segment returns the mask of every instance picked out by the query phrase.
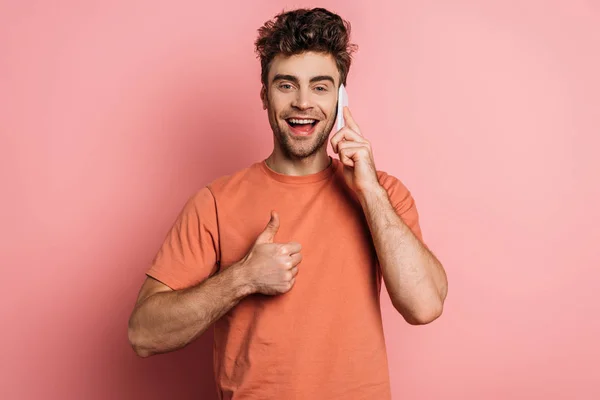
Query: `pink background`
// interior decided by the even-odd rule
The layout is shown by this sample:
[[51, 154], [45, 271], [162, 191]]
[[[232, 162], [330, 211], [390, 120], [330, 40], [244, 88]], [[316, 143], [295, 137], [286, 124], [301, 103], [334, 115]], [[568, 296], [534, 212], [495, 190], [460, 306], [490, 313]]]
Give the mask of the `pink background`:
[[[353, 40], [361, 46], [350, 73], [348, 89], [353, 114], [372, 143], [378, 168], [401, 178], [417, 199], [426, 240], [448, 270], [450, 286], [444, 317], [425, 327], [410, 327], [393, 310], [386, 294], [383, 308], [394, 399], [600, 399], [599, 229], [600, 5], [595, 1], [439, 1], [406, 2], [323, 1], [319, 3], [353, 22]], [[183, 351], [144, 360], [136, 358], [126, 339], [127, 319], [151, 259], [186, 198], [213, 178], [236, 171], [270, 154], [272, 135], [259, 100], [259, 65], [252, 50], [257, 27], [281, 10], [315, 4], [268, 1], [239, 2], [159, 1], [12, 1], [0, 4], [0, 176], [2, 181], [0, 248], [2, 269], [0, 399], [215, 399], [209, 334]]]

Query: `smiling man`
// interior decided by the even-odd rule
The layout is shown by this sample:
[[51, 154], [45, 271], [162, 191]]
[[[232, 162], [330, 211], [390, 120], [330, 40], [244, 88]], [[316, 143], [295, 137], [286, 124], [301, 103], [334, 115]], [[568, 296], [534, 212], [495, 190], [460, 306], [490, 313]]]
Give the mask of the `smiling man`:
[[[182, 348], [214, 325], [214, 367], [220, 399], [387, 399], [391, 397], [386, 350], [380, 308], [381, 285], [384, 281], [395, 309], [410, 324], [426, 324], [440, 317], [447, 290], [446, 274], [440, 263], [423, 243], [415, 203], [408, 189], [396, 177], [376, 169], [370, 144], [346, 107], [344, 111], [346, 126], [331, 135], [336, 118], [338, 86], [345, 84], [355, 46], [349, 42], [350, 25], [329, 11], [320, 8], [283, 13], [260, 28], [256, 46], [262, 68], [261, 100], [273, 132], [274, 148], [269, 157], [234, 174], [217, 179], [190, 197], [151, 264], [129, 322], [129, 339], [136, 353], [144, 357]], [[330, 157], [327, 152], [329, 142], [339, 159]]]

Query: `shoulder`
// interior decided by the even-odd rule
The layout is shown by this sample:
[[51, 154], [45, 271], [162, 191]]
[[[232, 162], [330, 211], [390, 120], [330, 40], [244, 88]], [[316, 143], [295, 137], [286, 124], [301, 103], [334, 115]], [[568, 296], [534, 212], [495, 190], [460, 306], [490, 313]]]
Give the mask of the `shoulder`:
[[224, 175], [214, 179], [204, 186], [197, 190], [188, 198], [186, 206], [198, 209], [214, 208], [216, 196], [231, 188], [233, 188], [241, 181], [245, 180], [248, 173], [253, 167], [253, 166], [248, 167], [228, 175]]
[[257, 162], [247, 167], [227, 175], [222, 176], [211, 181], [206, 187], [214, 197], [218, 197], [224, 194], [228, 194], [232, 192], [238, 193], [246, 185], [252, 185], [258, 181], [261, 177], [260, 162]]
[[214, 179], [204, 186], [194, 192], [189, 196], [185, 207], [187, 211], [194, 211], [198, 213], [209, 211], [216, 214], [217, 205], [229, 204], [230, 202], [240, 198], [240, 194], [247, 193], [253, 188], [261, 187], [263, 178], [259, 163], [255, 163], [245, 168], [226, 175]]
[[410, 196], [410, 191], [402, 181], [398, 178], [393, 175], [386, 172], [378, 170], [377, 173], [378, 180], [380, 184], [387, 191], [389, 198], [400, 198], [402, 199]]
[[388, 195], [391, 204], [395, 211], [410, 228], [415, 235], [423, 242], [423, 235], [420, 226], [419, 219], [419, 213], [414, 198], [409, 190], [400, 179], [392, 175], [382, 171], [377, 171], [378, 178], [380, 183], [385, 189]]

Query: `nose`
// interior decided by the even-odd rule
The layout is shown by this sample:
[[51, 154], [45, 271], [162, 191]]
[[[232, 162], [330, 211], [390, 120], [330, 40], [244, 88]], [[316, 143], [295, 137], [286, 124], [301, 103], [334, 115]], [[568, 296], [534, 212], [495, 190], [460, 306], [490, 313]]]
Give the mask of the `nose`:
[[301, 89], [296, 92], [296, 95], [293, 102], [292, 103], [292, 107], [293, 107], [297, 109], [304, 110], [311, 108], [310, 101], [310, 97], [308, 91], [304, 90]]

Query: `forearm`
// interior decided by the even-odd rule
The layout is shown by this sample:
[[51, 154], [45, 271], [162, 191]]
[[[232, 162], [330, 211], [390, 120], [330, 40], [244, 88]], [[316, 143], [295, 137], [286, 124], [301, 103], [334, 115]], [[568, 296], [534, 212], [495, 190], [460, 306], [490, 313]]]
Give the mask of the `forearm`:
[[409, 323], [416, 324], [428, 323], [437, 318], [441, 313], [446, 294], [447, 286], [446, 276], [442, 266], [432, 253], [424, 246], [397, 214], [393, 208], [383, 187], [378, 187], [370, 191], [362, 193], [359, 197], [368, 222], [384, 280], [393, 305]]
[[129, 334], [133, 347], [140, 356], [145, 356], [172, 351], [183, 347], [197, 338], [248, 294], [249, 295], [251, 291], [239, 268], [235, 264], [196, 286], [182, 290], [157, 293], [146, 299], [138, 305], [132, 314], [129, 323]]

